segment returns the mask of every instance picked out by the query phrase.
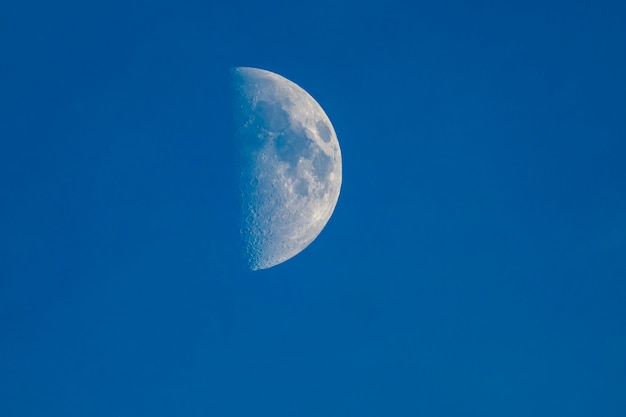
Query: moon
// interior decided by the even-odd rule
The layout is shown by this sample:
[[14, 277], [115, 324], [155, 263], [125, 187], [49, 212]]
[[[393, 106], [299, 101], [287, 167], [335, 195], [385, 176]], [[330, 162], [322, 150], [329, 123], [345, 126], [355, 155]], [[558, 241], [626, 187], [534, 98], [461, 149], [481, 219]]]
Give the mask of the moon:
[[234, 94], [235, 138], [237, 142], [239, 162], [241, 167], [239, 182], [241, 201], [241, 231], [244, 261], [251, 270], [271, 268], [293, 257], [302, 251], [317, 237], [328, 222], [338, 201], [342, 179], [342, 165], [341, 152], [335, 131], [328, 117], [319, 104], [303, 89], [293, 82], [275, 73], [257, 68], [237, 67], [231, 71]]

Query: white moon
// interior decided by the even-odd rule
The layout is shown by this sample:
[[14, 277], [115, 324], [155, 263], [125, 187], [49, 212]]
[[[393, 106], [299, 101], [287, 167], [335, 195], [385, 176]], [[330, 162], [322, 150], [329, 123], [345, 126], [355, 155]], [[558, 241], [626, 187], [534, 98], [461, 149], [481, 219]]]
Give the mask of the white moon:
[[244, 258], [252, 270], [269, 268], [288, 260], [302, 251], [318, 236], [332, 215], [338, 199], [342, 178], [341, 154], [335, 131], [329, 119], [319, 104], [304, 89], [278, 74], [255, 68], [239, 67], [232, 70], [233, 84], [235, 92], [235, 135], [239, 145], [241, 166], [240, 188], [242, 199], [242, 217], [241, 230], [244, 246]]

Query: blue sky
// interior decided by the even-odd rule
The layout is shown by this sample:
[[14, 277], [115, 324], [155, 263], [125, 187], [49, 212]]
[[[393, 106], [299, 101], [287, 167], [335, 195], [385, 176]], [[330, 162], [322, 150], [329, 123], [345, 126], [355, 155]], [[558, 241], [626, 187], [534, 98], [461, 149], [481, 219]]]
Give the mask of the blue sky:
[[[427, 2], [414, 4], [362, 2], [50, 2], [9, 0], [0, 9], [0, 330], [0, 415], [5, 416], [457, 416], [626, 416], [626, 141], [626, 5], [622, 2]], [[277, 72], [304, 87], [322, 106], [335, 126], [343, 154], [343, 187], [335, 213], [321, 235], [303, 253], [271, 270], [243, 271], [236, 255], [236, 195], [230, 124], [229, 68], [248, 65]]]

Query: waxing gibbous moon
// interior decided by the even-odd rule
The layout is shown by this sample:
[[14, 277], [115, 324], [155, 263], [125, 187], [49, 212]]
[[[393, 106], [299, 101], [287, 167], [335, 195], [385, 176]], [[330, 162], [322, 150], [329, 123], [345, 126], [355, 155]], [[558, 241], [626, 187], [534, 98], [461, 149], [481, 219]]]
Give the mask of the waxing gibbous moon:
[[254, 68], [239, 67], [232, 70], [235, 104], [235, 136], [239, 150], [239, 161], [241, 166], [240, 187], [242, 208], [241, 219], [241, 235], [244, 248], [244, 258], [249, 268], [253, 270], [270, 268], [287, 260], [301, 252], [318, 236], [329, 220], [336, 206], [342, 181], [342, 165], [340, 148], [333, 126], [320, 105], [303, 89], [291, 81], [273, 72]]

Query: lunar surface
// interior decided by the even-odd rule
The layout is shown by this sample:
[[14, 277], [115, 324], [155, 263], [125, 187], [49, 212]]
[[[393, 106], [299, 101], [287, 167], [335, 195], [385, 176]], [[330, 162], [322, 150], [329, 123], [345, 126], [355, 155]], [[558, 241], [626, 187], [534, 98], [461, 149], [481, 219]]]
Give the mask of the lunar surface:
[[244, 258], [251, 270], [265, 269], [281, 263], [300, 253], [319, 235], [334, 211], [339, 195], [342, 178], [342, 165], [339, 144], [331, 122], [319, 104], [303, 89], [286, 78], [265, 70], [243, 67], [232, 69], [232, 78], [235, 96], [235, 136], [238, 144], [241, 167], [240, 187], [242, 208], [241, 231], [244, 247]]

